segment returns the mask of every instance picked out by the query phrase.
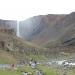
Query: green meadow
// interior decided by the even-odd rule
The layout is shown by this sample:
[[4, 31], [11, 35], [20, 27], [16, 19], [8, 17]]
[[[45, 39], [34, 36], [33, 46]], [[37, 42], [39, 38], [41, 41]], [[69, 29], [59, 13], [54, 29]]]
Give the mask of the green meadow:
[[[22, 75], [22, 72], [28, 72], [29, 74], [30, 75], [34, 75], [34, 74], [37, 69], [41, 71], [43, 71], [41, 72], [45, 75], [63, 75], [63, 72], [65, 72], [61, 69], [57, 69], [55, 68], [42, 65], [38, 65], [35, 69], [32, 69], [30, 66], [26, 65], [22, 68], [17, 68], [16, 70], [10, 69], [12, 70], [8, 69], [4, 69], [2, 70], [1, 68], [0, 73], [0, 75]], [[71, 69], [73, 70], [68, 70], [66, 73], [66, 75], [75, 75], [75, 69]]]

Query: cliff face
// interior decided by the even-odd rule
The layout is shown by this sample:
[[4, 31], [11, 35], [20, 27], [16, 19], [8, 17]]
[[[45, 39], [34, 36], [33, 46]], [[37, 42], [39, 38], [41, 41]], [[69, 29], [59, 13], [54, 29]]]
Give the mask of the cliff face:
[[[58, 22], [56, 23], [55, 27], [60, 36], [56, 41], [56, 39], [52, 42], [51, 42], [50, 41], [45, 44], [46, 46], [47, 47], [52, 47], [50, 46], [51, 44], [52, 43], [54, 44], [52, 45], [59, 46], [70, 47], [75, 46], [75, 12], [72, 13], [67, 15], [62, 19]], [[58, 45], [58, 43], [59, 43], [59, 44]]]
[[[13, 45], [13, 44], [11, 40], [13, 39], [10, 37], [16, 35], [17, 27], [17, 21], [11, 20], [0, 20], [0, 49], [4, 48], [7, 49], [7, 46], [11, 47], [12, 49]], [[9, 34], [9, 38], [8, 36]]]
[[[74, 38], [75, 40], [75, 12], [72, 13], [68, 15], [62, 20], [58, 23], [57, 23], [56, 27], [57, 25], [57, 29], [59, 29], [60, 33], [64, 33], [63, 34], [61, 38], [61, 42], [66, 45], [70, 45], [70, 44], [74, 45], [75, 41]], [[60, 27], [60, 25], [61, 25], [61, 26]]]
[[16, 34], [17, 28], [17, 21], [11, 20], [0, 20], [0, 32], [4, 32], [12, 34]]
[[31, 42], [32, 42], [39, 45], [40, 44], [42, 44], [48, 41], [49, 40], [51, 40], [58, 36], [58, 33], [55, 28], [55, 24], [63, 18], [66, 16], [64, 15], [39, 15], [41, 16], [36, 16], [24, 21], [21, 21], [20, 24], [20, 35], [24, 38], [30, 41]]
[[31, 42], [39, 45], [43, 45], [49, 47], [53, 45], [58, 45], [58, 43], [61, 45], [65, 46], [70, 44], [74, 44], [75, 36], [75, 12], [73, 12], [73, 13], [65, 15], [51, 15], [53, 14], [47, 15], [42, 15], [33, 17], [27, 20], [23, 21], [20, 22], [20, 35], [27, 40]]

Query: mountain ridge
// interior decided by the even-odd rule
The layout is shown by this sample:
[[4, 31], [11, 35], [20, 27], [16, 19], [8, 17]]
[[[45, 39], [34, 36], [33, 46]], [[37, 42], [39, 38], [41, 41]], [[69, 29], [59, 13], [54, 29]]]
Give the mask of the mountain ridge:
[[[47, 15], [36, 16], [31, 18], [24, 21], [22, 21], [20, 22], [20, 26], [22, 26], [22, 28], [20, 28], [20, 32], [23, 33], [21, 32], [26, 32], [24, 29], [24, 25], [27, 26], [27, 25], [31, 26], [29, 25], [33, 26], [31, 32], [30, 30], [28, 37], [27, 35], [27, 39], [28, 41], [33, 43], [39, 45], [43, 46], [44, 45], [48, 42], [46, 41], [51, 42], [55, 40], [56, 42], [56, 40], [60, 40], [61, 43], [63, 43], [63, 39], [65, 42], [65, 38], [67, 41], [71, 34], [72, 36], [70, 37], [74, 36], [70, 33], [74, 31], [75, 21], [74, 23], [75, 19], [75, 12], [72, 12], [72, 13], [64, 15], [57, 15], [53, 14], [55, 15], [51, 14]], [[22, 34], [21, 37], [23, 35], [23, 39], [24, 38], [26, 37]], [[66, 38], [67, 36], [67, 40]]]

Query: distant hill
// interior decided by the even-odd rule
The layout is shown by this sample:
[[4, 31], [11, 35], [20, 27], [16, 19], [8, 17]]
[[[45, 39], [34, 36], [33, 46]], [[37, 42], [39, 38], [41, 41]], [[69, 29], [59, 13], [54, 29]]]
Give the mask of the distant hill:
[[50, 40], [53, 40], [59, 36], [61, 35], [57, 32], [57, 31], [55, 27], [57, 22], [58, 22], [66, 16], [64, 15], [56, 15], [48, 14], [50, 15], [45, 15], [35, 16], [31, 18], [24, 21], [21, 21], [20, 24], [20, 35], [27, 40], [28, 40], [33, 43], [40, 45], [44, 44], [45, 43]]
[[[62, 44], [67, 45], [71, 43], [73, 42], [74, 45], [75, 31], [75, 12], [70, 13], [72, 14], [64, 14], [64, 15], [62, 14], [58, 15], [60, 14], [56, 15], [50, 14], [49, 15], [45, 15], [35, 16], [31, 18], [24, 21], [21, 21], [20, 24], [20, 34], [22, 37], [23, 38], [24, 38], [30, 42], [31, 42], [38, 45], [50, 47], [53, 45], [56, 46], [56, 45], [60, 45]], [[70, 43], [70, 41], [68, 42], [65, 41], [69, 41], [67, 40], [72, 40]], [[69, 43], [67, 44], [65, 43]]]
[[[60, 37], [59, 40], [58, 38], [56, 42], [60, 41], [60, 44], [64, 46], [71, 46], [69, 45], [73, 46], [74, 45], [75, 47], [75, 12], [72, 13], [65, 16], [67, 17], [65, 17], [58, 22], [55, 26], [55, 27], [57, 30], [57, 32], [59, 32]], [[49, 41], [48, 44], [46, 43], [48, 45], [49, 45]], [[57, 45], [58, 45], [58, 44], [57, 43]]]

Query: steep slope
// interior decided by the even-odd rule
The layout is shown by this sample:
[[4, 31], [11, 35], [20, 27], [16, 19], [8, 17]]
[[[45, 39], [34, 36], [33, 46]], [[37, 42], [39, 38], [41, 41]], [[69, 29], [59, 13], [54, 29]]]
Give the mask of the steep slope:
[[[0, 32], [0, 51], [2, 51], [1, 58], [0, 59], [4, 58], [4, 60], [0, 60], [0, 62], [4, 62], [7, 58], [8, 60], [9, 58], [10, 62], [5, 61], [8, 63], [12, 62], [13, 64], [12, 59], [13, 57], [13, 61], [14, 60], [18, 63], [22, 62], [20, 63], [26, 62], [26, 61], [31, 59], [32, 58], [39, 59], [43, 59], [42, 60], [46, 58], [44, 53], [46, 53], [44, 52], [48, 50], [45, 48], [43, 48], [28, 42], [22, 39], [17, 37], [17, 36], [5, 33]], [[5, 56], [6, 54], [6, 58]], [[39, 57], [40, 55], [40, 58]]]
[[[61, 37], [57, 40], [54, 41], [55, 42], [53, 45], [55, 44], [55, 45], [58, 45], [59, 46], [59, 44], [57, 44], [59, 40], [60, 41], [60, 44], [61, 46], [75, 46], [75, 12], [72, 13], [68, 15], [66, 15], [67, 16], [61, 20], [56, 24], [56, 27], [55, 27], [59, 33], [59, 34], [62, 34]], [[51, 44], [51, 42], [48, 42], [46, 44], [47, 47], [50, 47]], [[56, 43], [56, 44], [55, 43]]]
[[[20, 24], [20, 32], [23, 33], [23, 34], [20, 35], [24, 38], [26, 37], [26, 41], [27, 40], [36, 44], [52, 49], [53, 48], [59, 48], [57, 49], [53, 49], [56, 50], [60, 51], [61, 49], [61, 47], [64, 51], [68, 50], [66, 51], [71, 51], [73, 50], [74, 52], [75, 47], [74, 49], [75, 43], [75, 12], [70, 13], [72, 14], [60, 15], [53, 15], [49, 14], [51, 15], [46, 15], [36, 16], [29, 19], [25, 21], [21, 21]], [[26, 28], [27, 24], [29, 27]], [[27, 30], [30, 31], [26, 33]], [[24, 35], [24, 34], [25, 31], [25, 34], [28, 34], [26, 35]]]
[[[75, 43], [75, 40], [74, 40], [75, 39], [75, 12], [72, 13], [66, 17], [65, 19], [61, 22], [63, 27], [62, 27], [62, 32], [63, 30], [66, 32], [64, 34], [63, 37], [61, 38], [61, 40], [63, 43], [64, 44], [68, 46], [68, 45], [72, 45], [72, 46], [75, 45], [74, 43]], [[63, 22], [64, 22], [64, 25]], [[64, 22], [65, 21], [65, 22]]]
[[46, 41], [55, 39], [56, 36], [56, 39], [59, 33], [56, 31], [55, 26], [56, 23], [65, 17], [65, 15], [55, 15], [49, 14], [51, 15], [42, 15], [33, 17], [24, 21], [21, 21], [20, 24], [20, 35], [27, 40], [28, 40], [36, 44], [41, 45], [46, 42]]
[[15, 20], [4, 20], [0, 19], [0, 28], [1, 32], [0, 30], [1, 33], [2, 29], [12, 29], [15, 33], [16, 35], [17, 27], [17, 21]]

